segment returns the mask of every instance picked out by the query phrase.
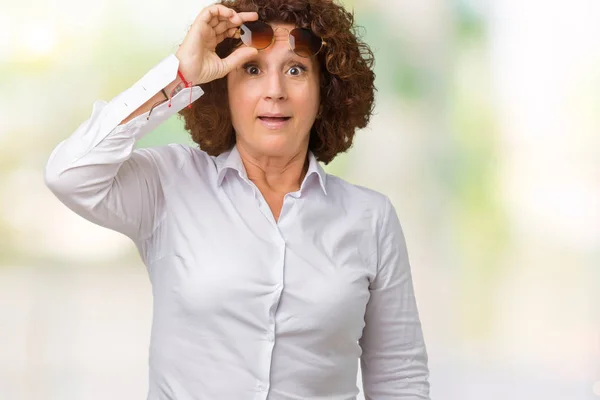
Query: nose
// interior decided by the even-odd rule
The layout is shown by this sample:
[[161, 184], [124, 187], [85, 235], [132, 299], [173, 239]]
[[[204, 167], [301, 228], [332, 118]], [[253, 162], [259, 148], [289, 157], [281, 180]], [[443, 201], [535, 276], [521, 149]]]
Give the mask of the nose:
[[265, 83], [264, 90], [264, 94], [266, 99], [271, 100], [285, 100], [287, 97], [287, 93], [285, 85], [284, 78], [279, 71], [274, 71], [267, 74], [267, 79]]

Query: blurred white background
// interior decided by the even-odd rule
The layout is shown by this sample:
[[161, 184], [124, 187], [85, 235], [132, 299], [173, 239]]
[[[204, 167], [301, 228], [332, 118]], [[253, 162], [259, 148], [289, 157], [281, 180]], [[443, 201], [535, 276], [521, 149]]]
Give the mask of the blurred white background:
[[[377, 113], [370, 127], [359, 133], [352, 150], [325, 168], [330, 172], [389, 195], [398, 211], [407, 239], [419, 306], [430, 357], [432, 400], [600, 400], [600, 0], [407, 1], [349, 0], [343, 3], [354, 10], [365, 39], [375, 50], [378, 93]], [[132, 244], [126, 238], [82, 220], [54, 199], [43, 183], [43, 167], [52, 149], [89, 116], [94, 99], [111, 100], [177, 47], [196, 14], [208, 1], [109, 0], [90, 2], [73, 0], [2, 2], [0, 16], [0, 331], [0, 400], [145, 399], [152, 300], [148, 278]], [[179, 120], [174, 117], [143, 140], [141, 146], [190, 141]]]

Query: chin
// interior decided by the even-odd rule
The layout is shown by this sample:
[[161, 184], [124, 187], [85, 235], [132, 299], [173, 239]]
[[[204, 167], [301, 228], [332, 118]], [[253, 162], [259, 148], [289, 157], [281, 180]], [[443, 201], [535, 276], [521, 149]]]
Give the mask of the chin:
[[273, 138], [269, 138], [265, 140], [262, 140], [258, 147], [261, 152], [266, 155], [274, 156], [293, 153], [297, 151], [297, 146], [284, 138], [282, 134], [282, 136]]
[[290, 137], [283, 133], [279, 133], [275, 134], [271, 133], [269, 134], [261, 135], [247, 142], [254, 151], [262, 155], [275, 157], [285, 155], [291, 155], [298, 152], [300, 145], [297, 141], [291, 139]]

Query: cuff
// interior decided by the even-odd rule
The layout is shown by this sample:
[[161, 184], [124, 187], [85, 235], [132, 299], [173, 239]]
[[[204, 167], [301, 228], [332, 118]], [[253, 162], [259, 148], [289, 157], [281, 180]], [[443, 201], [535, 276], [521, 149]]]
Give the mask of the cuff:
[[205, 92], [198, 86], [183, 89], [171, 99], [171, 108], [168, 100], [153, 109], [149, 118], [150, 111], [140, 115], [120, 126], [119, 123], [159, 92], [176, 78], [179, 62], [176, 56], [171, 54], [154, 67], [132, 86], [112, 99], [105, 107], [106, 114], [101, 123], [100, 132], [106, 133], [99, 135], [99, 141], [111, 132], [115, 134], [134, 128], [134, 135], [137, 140], [188, 105], [196, 100]]

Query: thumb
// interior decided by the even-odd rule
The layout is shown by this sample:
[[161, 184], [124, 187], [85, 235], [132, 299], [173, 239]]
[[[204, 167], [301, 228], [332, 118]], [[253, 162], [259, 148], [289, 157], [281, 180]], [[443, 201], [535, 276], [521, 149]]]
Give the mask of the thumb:
[[258, 49], [251, 47], [243, 46], [233, 51], [227, 58], [223, 59], [225, 66], [225, 73], [227, 74], [245, 63], [258, 54]]

